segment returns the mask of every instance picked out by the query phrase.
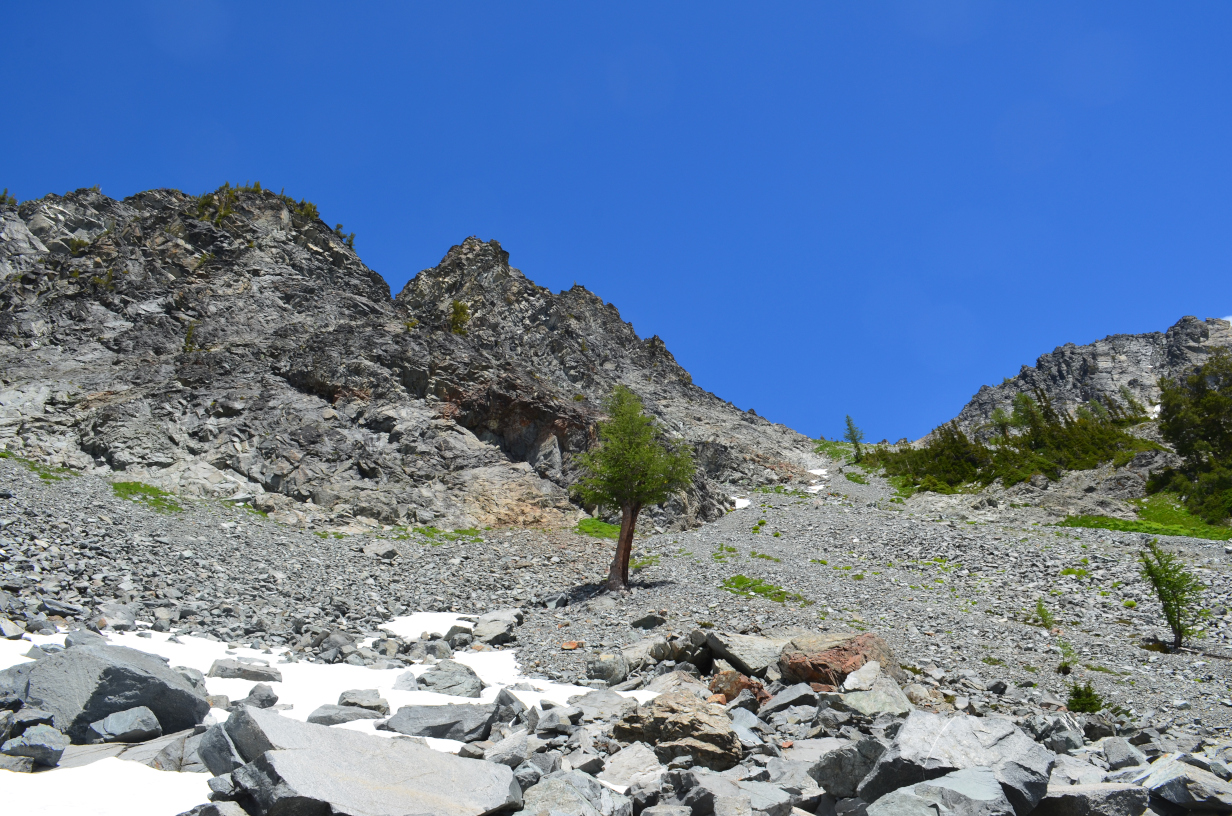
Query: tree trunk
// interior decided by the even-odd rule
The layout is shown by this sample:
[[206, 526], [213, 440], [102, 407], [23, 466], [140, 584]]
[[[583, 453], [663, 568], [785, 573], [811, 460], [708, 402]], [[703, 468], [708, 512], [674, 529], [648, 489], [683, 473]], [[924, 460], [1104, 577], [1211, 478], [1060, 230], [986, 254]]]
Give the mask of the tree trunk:
[[640, 505], [629, 504], [622, 507], [621, 527], [614, 558], [610, 568], [607, 588], [611, 591], [622, 591], [628, 589], [628, 576], [633, 536], [638, 515], [641, 509]]

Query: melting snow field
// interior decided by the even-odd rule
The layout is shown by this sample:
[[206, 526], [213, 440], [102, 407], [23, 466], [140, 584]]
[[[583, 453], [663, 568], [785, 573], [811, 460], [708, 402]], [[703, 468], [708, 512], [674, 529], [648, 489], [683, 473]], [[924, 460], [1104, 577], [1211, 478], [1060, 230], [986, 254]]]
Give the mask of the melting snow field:
[[[479, 699], [458, 698], [427, 691], [394, 691], [396, 679], [408, 670], [418, 676], [432, 668], [426, 664], [394, 669], [377, 669], [350, 665], [283, 662], [283, 651], [270, 654], [244, 647], [229, 649], [225, 642], [180, 635], [178, 644], [162, 633], [107, 632], [109, 642], [165, 657], [172, 666], [185, 666], [207, 673], [215, 660], [226, 658], [251, 658], [267, 662], [281, 672], [284, 680], [269, 684], [279, 698], [278, 705], [293, 706], [281, 714], [303, 721], [320, 705], [337, 703], [341, 692], [352, 689], [377, 689], [395, 712], [400, 706], [492, 702], [503, 687], [528, 683], [534, 690], [509, 689], [528, 707], [545, 698], [563, 704], [572, 696], [589, 692], [590, 688], [522, 677], [514, 649], [480, 652], [462, 650], [453, 659], [471, 667], [487, 685]], [[89, 765], [28, 774], [0, 771], [0, 798], [6, 813], [88, 816], [174, 816], [208, 800], [207, 774], [162, 772], [131, 761], [109, 758]], [[414, 639], [424, 632], [445, 633], [459, 618], [451, 613], [418, 613], [392, 620], [381, 628], [403, 638]], [[63, 644], [63, 634], [0, 642], [0, 670], [31, 659], [24, 656], [32, 645]], [[253, 681], [206, 677], [207, 693], [228, 696], [233, 702], [247, 696]], [[390, 738], [395, 733], [376, 730], [374, 720], [363, 720], [336, 726]], [[462, 744], [453, 740], [427, 739], [437, 749], [455, 753]], [[623, 694], [642, 703], [656, 695], [640, 690]], [[214, 708], [205, 723], [224, 721], [228, 713]]]

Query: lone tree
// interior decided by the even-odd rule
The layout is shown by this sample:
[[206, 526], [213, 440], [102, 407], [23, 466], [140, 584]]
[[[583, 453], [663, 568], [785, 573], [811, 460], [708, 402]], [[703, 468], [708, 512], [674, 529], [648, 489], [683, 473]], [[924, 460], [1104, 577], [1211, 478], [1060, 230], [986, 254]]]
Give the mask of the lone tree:
[[633, 537], [638, 515], [644, 506], [662, 503], [675, 491], [690, 483], [695, 469], [691, 453], [687, 448], [670, 444], [653, 418], [645, 414], [640, 399], [625, 386], [617, 386], [604, 404], [610, 419], [599, 423], [600, 446], [578, 457], [585, 474], [574, 487], [574, 494], [585, 503], [621, 508], [621, 528], [607, 583], [608, 590], [627, 590]]
[[843, 437], [844, 440], [854, 446], [855, 461], [862, 461], [862, 449], [861, 444], [864, 439], [864, 432], [856, 426], [851, 416], [847, 414], [846, 419], [846, 430]]
[[1201, 634], [1196, 630], [1197, 621], [1210, 615], [1200, 604], [1205, 587], [1199, 578], [1185, 569], [1184, 564], [1178, 556], [1162, 549], [1153, 539], [1139, 555], [1141, 575], [1152, 586], [1162, 606], [1166, 621], [1173, 634], [1173, 648], [1179, 649], [1187, 638]]

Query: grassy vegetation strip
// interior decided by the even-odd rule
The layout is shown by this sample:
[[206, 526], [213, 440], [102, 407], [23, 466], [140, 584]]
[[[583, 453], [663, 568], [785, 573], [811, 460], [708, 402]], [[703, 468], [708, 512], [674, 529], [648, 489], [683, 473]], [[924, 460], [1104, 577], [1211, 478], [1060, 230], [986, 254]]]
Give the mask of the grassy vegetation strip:
[[778, 603], [784, 603], [789, 600], [804, 605], [812, 604], [798, 594], [790, 592], [783, 588], [758, 578], [751, 578], [741, 574], [737, 574], [725, 579], [719, 587], [734, 594], [746, 597], [762, 597]]
[[67, 476], [75, 475], [70, 469], [59, 467], [49, 467], [40, 463], [18, 456], [9, 451], [0, 450], [0, 459], [8, 459], [22, 465], [45, 481], [58, 481]]
[[1059, 526], [1068, 527], [1105, 529], [1117, 531], [1146, 533], [1152, 535], [1183, 536], [1221, 541], [1232, 540], [1232, 528], [1208, 524], [1186, 510], [1174, 493], [1160, 493], [1143, 500], [1137, 500], [1139, 519], [1129, 520], [1105, 516], [1092, 516], [1088, 515], [1067, 517]]
[[182, 511], [182, 507], [171, 494], [153, 486], [136, 481], [112, 482], [112, 489], [116, 496], [122, 499], [141, 503], [158, 512], [168, 513]]
[[588, 518], [581, 521], [577, 524], [575, 529], [577, 533], [597, 538], [616, 540], [619, 536], [620, 526], [612, 524], [606, 523], [598, 519]]

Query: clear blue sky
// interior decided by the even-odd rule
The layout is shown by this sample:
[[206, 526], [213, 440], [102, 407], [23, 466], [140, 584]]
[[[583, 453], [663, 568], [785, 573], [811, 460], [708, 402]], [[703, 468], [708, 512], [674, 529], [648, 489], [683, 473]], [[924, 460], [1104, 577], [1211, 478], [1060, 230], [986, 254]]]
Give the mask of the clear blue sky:
[[919, 436], [954, 415], [982, 383], [995, 383], [1064, 342], [1086, 343], [1111, 333], [1164, 330], [1184, 314], [1228, 315], [1232, 227], [1232, 7], [1226, 3], [507, 3], [148, 2], [8, 4], [0, 36], [4, 73], [0, 183], [22, 199], [96, 184], [115, 198], [163, 185], [196, 193], [248, 179], [316, 201], [324, 218], [357, 233], [356, 249], [395, 289], [468, 235], [498, 239], [529, 278], [556, 291], [578, 281], [617, 306], [643, 337], [658, 333], [702, 387], [811, 435], [838, 435], [849, 412], [873, 439]]

